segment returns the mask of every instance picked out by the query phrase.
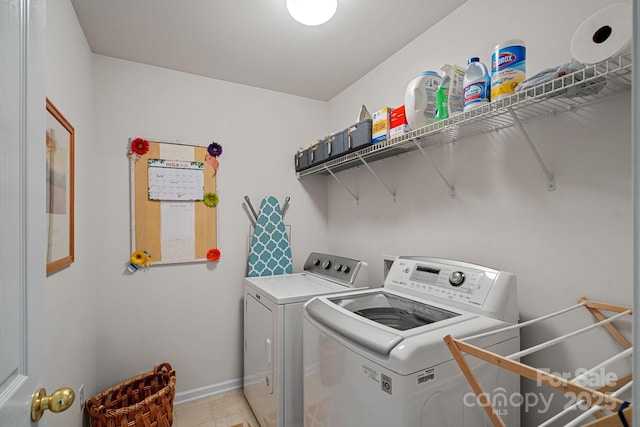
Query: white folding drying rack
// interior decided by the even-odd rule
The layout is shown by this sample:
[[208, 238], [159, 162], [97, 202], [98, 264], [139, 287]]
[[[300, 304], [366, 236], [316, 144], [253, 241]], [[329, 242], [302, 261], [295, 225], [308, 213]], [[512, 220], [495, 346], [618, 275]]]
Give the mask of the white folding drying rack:
[[[632, 314], [632, 310], [626, 307], [591, 301], [583, 297], [578, 300], [578, 304], [550, 314], [497, 330], [460, 339], [456, 339], [449, 335], [444, 338], [446, 344], [485, 411], [495, 427], [506, 427], [489, 396], [483, 389], [464, 356], [464, 353], [560, 391], [577, 397], [575, 404], [567, 407], [537, 427], [548, 426], [579, 407], [590, 407], [564, 426], [614, 427], [631, 426], [632, 406], [618, 397], [632, 387], [632, 377], [630, 373], [602, 387], [595, 389], [581, 384], [588, 375], [599, 372], [603, 369], [619, 361], [632, 356], [632, 343], [611, 323], [622, 317]], [[619, 353], [570, 380], [519, 362], [520, 358], [557, 344], [567, 339], [601, 326], [604, 327], [615, 339], [622, 349]], [[593, 316], [597, 322], [587, 326], [510, 355], [504, 356], [496, 354], [468, 343], [475, 339], [511, 329], [521, 328], [565, 313], [584, 306]], [[601, 311], [616, 313], [607, 318]], [[586, 419], [595, 416], [596, 420], [582, 424]]]

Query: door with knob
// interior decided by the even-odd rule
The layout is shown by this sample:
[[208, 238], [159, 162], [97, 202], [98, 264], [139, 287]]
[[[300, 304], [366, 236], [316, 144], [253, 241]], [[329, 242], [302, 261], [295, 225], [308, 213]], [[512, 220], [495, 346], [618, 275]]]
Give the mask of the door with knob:
[[1, 100], [0, 117], [0, 138], [2, 149], [0, 158], [0, 272], [0, 386], [0, 426], [23, 427], [46, 427], [46, 416], [42, 418], [42, 410], [61, 410], [73, 403], [73, 392], [65, 391], [50, 394], [39, 390], [38, 381], [45, 380], [44, 317], [46, 292], [44, 288], [46, 274], [45, 171], [45, 75], [44, 66], [45, 0], [0, 0], [0, 49], [3, 53], [3, 59], [0, 63]]

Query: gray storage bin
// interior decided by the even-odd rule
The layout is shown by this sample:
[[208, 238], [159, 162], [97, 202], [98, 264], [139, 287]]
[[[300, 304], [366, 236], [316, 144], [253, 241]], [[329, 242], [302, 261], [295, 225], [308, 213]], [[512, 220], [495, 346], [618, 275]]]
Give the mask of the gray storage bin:
[[343, 130], [333, 134], [326, 138], [329, 144], [329, 158], [332, 159], [346, 153], [347, 141], [347, 130]]
[[356, 150], [372, 144], [372, 119], [366, 119], [340, 131], [335, 133], [314, 143], [311, 147], [303, 151], [299, 151], [294, 155], [295, 169], [298, 172]]
[[353, 125], [342, 131], [336, 133], [332, 135], [334, 139], [331, 144], [331, 158], [339, 157], [340, 156], [372, 144], [372, 119], [367, 119]]
[[328, 160], [330, 155], [330, 144], [327, 137], [322, 140], [318, 141], [311, 146], [308, 150], [309, 154], [310, 165], [314, 166], [324, 162]]
[[371, 119], [366, 119], [351, 126], [346, 129], [345, 130], [348, 148], [347, 152], [358, 150], [368, 145], [371, 145]]
[[372, 119], [366, 119], [351, 126], [344, 131], [345, 133], [346, 153], [351, 152], [372, 144]]
[[303, 150], [299, 151], [294, 155], [294, 159], [295, 171], [298, 172], [306, 169], [311, 166], [310, 162], [308, 148]]

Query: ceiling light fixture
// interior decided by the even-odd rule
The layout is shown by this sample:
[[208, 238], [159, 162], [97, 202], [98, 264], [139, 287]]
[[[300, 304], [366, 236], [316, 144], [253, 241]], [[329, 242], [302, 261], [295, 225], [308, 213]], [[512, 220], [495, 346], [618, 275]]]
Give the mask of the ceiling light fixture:
[[287, 0], [287, 8], [291, 16], [297, 21], [308, 26], [316, 26], [325, 23], [333, 17], [337, 9], [337, 0]]

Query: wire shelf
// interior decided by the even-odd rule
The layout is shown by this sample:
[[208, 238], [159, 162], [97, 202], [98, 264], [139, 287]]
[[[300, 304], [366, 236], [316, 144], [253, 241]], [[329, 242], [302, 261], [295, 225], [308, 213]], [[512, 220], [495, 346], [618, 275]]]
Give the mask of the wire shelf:
[[363, 160], [371, 162], [418, 149], [418, 145], [425, 148], [434, 144], [452, 142], [469, 137], [512, 127], [518, 125], [518, 121], [523, 122], [549, 115], [573, 110], [605, 100], [630, 89], [632, 84], [632, 61], [631, 54], [612, 58], [560, 77], [452, 117], [429, 125], [391, 139], [375, 144], [296, 173], [298, 177], [317, 174], [329, 174], [361, 165]]

